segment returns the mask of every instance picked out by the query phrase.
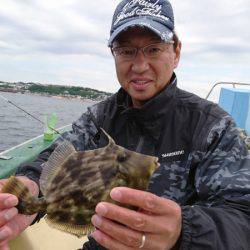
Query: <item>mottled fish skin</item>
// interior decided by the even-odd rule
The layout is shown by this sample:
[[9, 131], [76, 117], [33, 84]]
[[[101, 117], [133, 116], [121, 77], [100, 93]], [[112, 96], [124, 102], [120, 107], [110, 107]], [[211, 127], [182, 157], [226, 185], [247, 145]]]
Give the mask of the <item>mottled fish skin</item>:
[[[32, 214], [36, 212], [45, 212], [52, 224], [59, 223], [67, 224], [70, 226], [90, 227], [91, 223], [91, 218], [95, 212], [95, 208], [98, 202], [103, 201], [107, 201], [115, 203], [110, 197], [110, 191], [117, 186], [124, 186], [141, 190], [147, 190], [150, 177], [158, 165], [158, 157], [149, 156], [128, 150], [120, 146], [116, 145], [112, 138], [108, 134], [109, 144], [105, 147], [93, 150], [82, 152], [73, 151], [65, 160], [62, 153], [57, 155], [59, 149], [55, 149], [51, 156], [54, 167], [49, 166], [50, 158], [48, 161], [48, 166], [44, 167], [45, 174], [42, 174], [44, 181], [47, 182], [43, 189], [44, 200], [39, 200], [32, 197], [26, 198], [26, 205], [24, 200], [19, 205], [23, 214]], [[80, 236], [87, 232], [77, 232], [76, 235]], [[58, 159], [58, 167], [56, 164]]]
[[109, 195], [112, 188], [118, 186], [125, 186], [142, 190], [147, 188], [150, 176], [157, 166], [156, 158], [139, 154], [125, 149], [116, 145], [112, 145], [102, 149], [85, 152], [78, 152], [71, 156], [69, 158], [61, 168], [58, 174], [52, 181], [47, 190], [46, 200], [48, 204], [47, 210], [47, 214], [54, 218], [59, 222], [63, 222], [67, 221], [72, 224], [77, 225], [86, 224], [90, 223], [91, 218], [94, 213], [95, 207], [99, 201], [105, 201], [113, 202]]

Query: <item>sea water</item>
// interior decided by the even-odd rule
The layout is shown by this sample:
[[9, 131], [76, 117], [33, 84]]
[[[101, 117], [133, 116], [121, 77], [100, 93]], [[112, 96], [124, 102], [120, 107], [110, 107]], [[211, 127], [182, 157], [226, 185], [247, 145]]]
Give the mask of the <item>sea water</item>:
[[[57, 128], [66, 125], [70, 124], [77, 119], [86, 111], [87, 107], [94, 104], [94, 102], [89, 100], [84, 101], [79, 99], [51, 97], [27, 94], [14, 93], [0, 92], [1, 95], [8, 99], [43, 121], [45, 115], [50, 115], [54, 113], [58, 116]], [[0, 98], [0, 152], [19, 144], [38, 135], [43, 134], [44, 130], [44, 126], [20, 110]]]

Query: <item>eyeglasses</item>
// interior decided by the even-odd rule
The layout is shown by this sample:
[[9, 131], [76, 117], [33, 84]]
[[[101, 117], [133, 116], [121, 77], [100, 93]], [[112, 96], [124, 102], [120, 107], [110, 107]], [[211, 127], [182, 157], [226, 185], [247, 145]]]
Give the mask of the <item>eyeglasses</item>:
[[157, 58], [166, 50], [166, 44], [174, 44], [174, 41], [170, 41], [168, 42], [160, 42], [148, 45], [140, 48], [136, 47], [125, 46], [123, 47], [118, 47], [112, 48], [112, 52], [115, 58], [122, 61], [127, 61], [135, 59], [140, 49], [145, 57], [150, 59]]

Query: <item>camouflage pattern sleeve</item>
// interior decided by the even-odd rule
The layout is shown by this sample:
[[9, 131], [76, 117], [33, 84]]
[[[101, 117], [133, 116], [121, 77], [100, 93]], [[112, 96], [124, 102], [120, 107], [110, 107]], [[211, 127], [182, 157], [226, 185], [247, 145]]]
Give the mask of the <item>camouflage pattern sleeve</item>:
[[183, 216], [183, 228], [180, 249], [218, 249], [222, 250], [239, 249], [250, 249], [250, 159], [250, 155], [245, 142], [246, 138], [236, 127], [233, 121], [228, 117], [224, 117], [211, 129], [206, 140], [208, 150], [204, 155], [197, 168], [195, 176], [195, 187], [198, 198], [196, 203], [192, 206], [182, 206]]
[[[90, 109], [88, 109], [88, 111], [82, 115], [79, 119], [72, 124], [72, 130], [67, 132], [66, 132], [62, 135], [63, 139], [59, 137], [57, 141], [55, 143], [56, 145], [62, 141], [64, 139], [65, 139], [71, 142], [75, 147], [78, 151], [82, 151], [92, 149], [96, 147], [95, 137], [98, 132], [98, 131], [93, 122], [90, 115], [90, 112], [92, 112], [92, 109], [95, 110], [95, 106], [94, 106]], [[93, 112], [92, 115], [94, 115]]]

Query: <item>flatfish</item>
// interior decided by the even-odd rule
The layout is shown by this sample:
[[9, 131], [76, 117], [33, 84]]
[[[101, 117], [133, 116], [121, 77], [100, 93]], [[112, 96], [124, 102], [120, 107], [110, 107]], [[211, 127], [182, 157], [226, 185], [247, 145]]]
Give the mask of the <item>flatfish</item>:
[[91, 218], [94, 214], [96, 205], [101, 201], [106, 201], [115, 203], [110, 197], [110, 191], [115, 187], [120, 186], [124, 186], [140, 190], [146, 190], [148, 186], [150, 177], [158, 166], [158, 158], [134, 152], [117, 145], [111, 137], [103, 130], [108, 139], [108, 145], [102, 148], [82, 152], [76, 151], [73, 145], [67, 141], [62, 142], [53, 152], [46, 163], [44, 164], [40, 179], [40, 186], [43, 196], [42, 198], [37, 198], [31, 195], [27, 187], [17, 178], [12, 176], [4, 186], [1, 192], [15, 194], [19, 200], [17, 207], [20, 213], [30, 215], [38, 212], [42, 212], [46, 213], [45, 219], [48, 223], [52, 227], [75, 235], [79, 237], [86, 235], [94, 229], [91, 223]]

